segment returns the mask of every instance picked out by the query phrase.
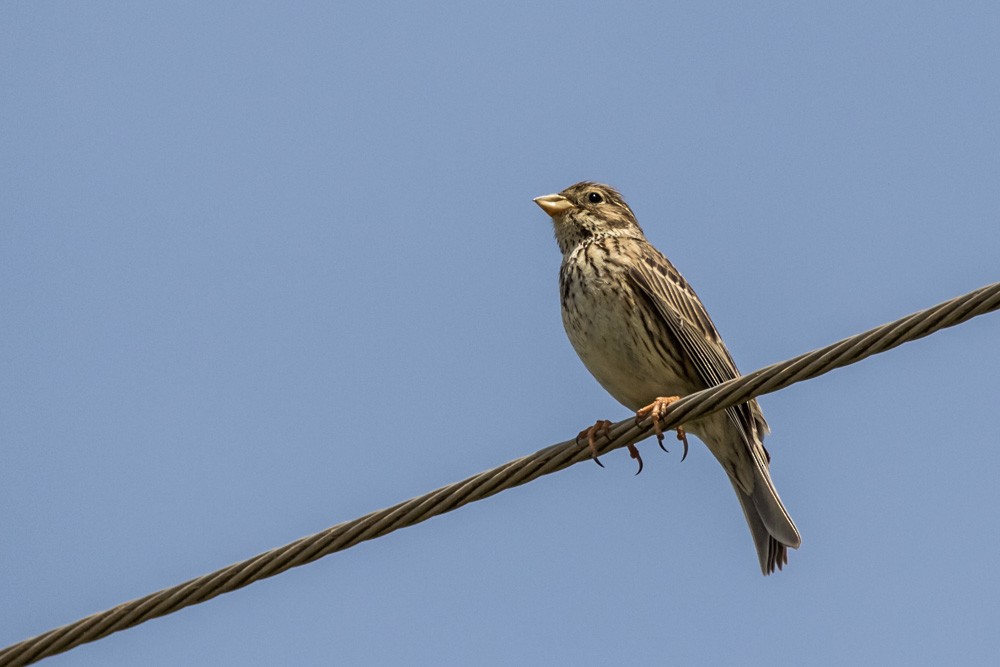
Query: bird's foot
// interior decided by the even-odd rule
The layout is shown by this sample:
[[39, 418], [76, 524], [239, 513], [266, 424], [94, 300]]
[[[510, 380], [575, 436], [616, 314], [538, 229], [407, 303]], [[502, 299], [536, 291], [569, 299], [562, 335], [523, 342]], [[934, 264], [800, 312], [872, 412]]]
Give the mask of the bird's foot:
[[[663, 444], [664, 437], [661, 425], [661, 420], [665, 418], [669, 406], [676, 401], [680, 400], [680, 396], [670, 396], [668, 397], [658, 397], [649, 405], [644, 407], [637, 411], [635, 420], [637, 424], [647, 416], [651, 416], [653, 426], [660, 448], [668, 452]], [[688, 452], [688, 443], [685, 430], [681, 425], [676, 428], [677, 439], [683, 442], [683, 453], [681, 461], [684, 461]]]
[[581, 431], [575, 440], [579, 445], [581, 440], [585, 440], [590, 450], [593, 459], [600, 467], [604, 467], [598, 458], [596, 446], [596, 440], [601, 434], [606, 438], [610, 439], [610, 428], [613, 423], [608, 420], [598, 420], [595, 424]]

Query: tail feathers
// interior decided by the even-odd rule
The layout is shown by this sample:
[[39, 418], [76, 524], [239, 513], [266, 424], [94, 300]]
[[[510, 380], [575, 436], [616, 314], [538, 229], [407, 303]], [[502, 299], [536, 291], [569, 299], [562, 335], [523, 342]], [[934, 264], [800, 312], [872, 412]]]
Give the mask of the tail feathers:
[[795, 525], [779, 497], [768, 472], [765, 467], [755, 466], [754, 487], [751, 497], [753, 506], [756, 510], [759, 519], [763, 524], [768, 532], [779, 542], [791, 548], [798, 548], [801, 543], [801, 537]]
[[776, 491], [769, 472], [769, 458], [757, 432], [766, 429], [762, 416], [755, 429], [739, 430], [733, 428], [732, 418], [727, 413], [727, 421], [709, 418], [686, 428], [701, 438], [724, 467], [736, 492], [755, 543], [762, 571], [767, 575], [787, 564], [787, 548], [798, 548], [801, 543], [800, 534]]
[[[735, 491], [740, 503], [754, 541], [763, 575], [768, 575], [782, 568], [787, 562], [787, 546], [773, 537], [764, 523], [754, 501], [753, 497], [744, 493], [735, 481], [731, 480]], [[794, 546], [798, 547], [798, 541]]]
[[768, 575], [787, 564], [787, 549], [800, 547], [801, 537], [795, 525], [781, 501], [775, 489], [767, 469], [761, 466], [754, 466], [754, 487], [751, 494], [745, 494], [735, 480], [731, 479], [753, 537], [763, 574]]

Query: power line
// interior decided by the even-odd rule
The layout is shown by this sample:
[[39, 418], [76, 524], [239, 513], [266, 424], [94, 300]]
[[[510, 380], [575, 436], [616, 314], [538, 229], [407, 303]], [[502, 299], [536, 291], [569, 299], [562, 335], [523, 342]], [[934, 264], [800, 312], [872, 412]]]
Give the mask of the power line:
[[[225, 568], [95, 614], [0, 650], [0, 665], [25, 665], [232, 591], [363, 542], [418, 523], [591, 458], [591, 452], [573, 439], [545, 448], [537, 452], [420, 496], [333, 527]], [[815, 377], [1000, 308], [1000, 283], [994, 283], [959, 297], [825, 347], [773, 365], [688, 396], [672, 404], [662, 423], [664, 430], [748, 400]], [[653, 429], [648, 419], [637, 424], [632, 417], [611, 426], [608, 438], [596, 442], [598, 455], [644, 440]]]

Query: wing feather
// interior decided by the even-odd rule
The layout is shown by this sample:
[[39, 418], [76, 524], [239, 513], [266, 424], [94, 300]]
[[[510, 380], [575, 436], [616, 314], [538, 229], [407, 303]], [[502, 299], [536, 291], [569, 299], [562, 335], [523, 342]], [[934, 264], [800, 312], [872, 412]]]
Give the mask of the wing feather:
[[[644, 261], [629, 269], [629, 276], [640, 293], [646, 296], [659, 314], [663, 323], [691, 360], [700, 380], [706, 388], [739, 377], [740, 373], [706, 310], [694, 291], [666, 258], [658, 253], [654, 255], [647, 254]], [[767, 455], [759, 439], [753, 435], [756, 422], [766, 429], [766, 423], [749, 402], [726, 409], [726, 414], [742, 434], [746, 449], [759, 467], [767, 468]]]

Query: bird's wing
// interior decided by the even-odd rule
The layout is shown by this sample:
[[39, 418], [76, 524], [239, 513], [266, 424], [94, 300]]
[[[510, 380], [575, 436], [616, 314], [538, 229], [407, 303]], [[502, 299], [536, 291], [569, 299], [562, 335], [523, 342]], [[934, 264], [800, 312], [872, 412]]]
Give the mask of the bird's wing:
[[[727, 470], [736, 488], [753, 534], [765, 573], [782, 564], [785, 558], [784, 546], [797, 548], [801, 542], [798, 531], [776, 493], [768, 469], [768, 456], [761, 439], [767, 428], [755, 400], [726, 409], [725, 414], [734, 428], [727, 429], [726, 448], [716, 455]], [[711, 320], [697, 296], [668, 260], [657, 253], [648, 253], [640, 264], [630, 269], [629, 275], [640, 297], [645, 297], [659, 314], [665, 327], [691, 362], [705, 386], [712, 386], [739, 376], [736, 366]], [[769, 536], [765, 540], [761, 525]]]
[[[689, 357], [705, 387], [713, 386], [740, 376], [739, 372], [710, 317], [694, 291], [668, 260], [658, 253], [645, 253], [644, 261], [629, 269], [629, 276], [640, 294], [645, 296], [659, 314], [663, 323]], [[726, 413], [743, 434], [747, 449], [757, 466], [767, 468], [767, 455], [758, 437], [754, 437], [755, 421], [762, 435], [767, 426], [758, 408], [750, 403], [744, 403], [727, 409]]]

